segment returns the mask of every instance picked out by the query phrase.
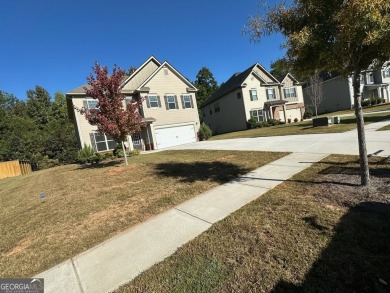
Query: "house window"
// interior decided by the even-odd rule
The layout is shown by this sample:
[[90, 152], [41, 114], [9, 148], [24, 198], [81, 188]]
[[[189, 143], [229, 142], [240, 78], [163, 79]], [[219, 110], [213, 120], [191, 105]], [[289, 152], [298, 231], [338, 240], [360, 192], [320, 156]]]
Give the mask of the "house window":
[[360, 74], [360, 84], [364, 84], [365, 83], [364, 80], [364, 75], [362, 74]]
[[237, 99], [241, 99], [241, 93], [239, 91], [237, 94]]
[[215, 103], [214, 106], [214, 111], [215, 113], [220, 112], [219, 103]]
[[371, 72], [367, 74], [367, 82], [370, 83], [374, 83], [374, 80], [373, 73]]
[[177, 109], [176, 98], [174, 95], [168, 95], [164, 98], [166, 98], [166, 102], [167, 108], [168, 110]]
[[257, 94], [257, 90], [255, 89], [251, 89], [250, 92], [250, 97], [251, 101], [255, 101], [258, 100]]
[[382, 74], [383, 78], [389, 78], [390, 76], [390, 69], [386, 69], [382, 71]]
[[192, 108], [192, 100], [191, 95], [185, 95], [187, 94], [183, 95], [182, 96], [182, 104], [184, 109], [191, 108]]
[[159, 108], [160, 105], [159, 100], [157, 95], [148, 95], [148, 106], [151, 108]]
[[111, 150], [115, 149], [116, 145], [116, 143], [112, 138], [111, 136], [94, 132], [95, 133], [90, 133], [91, 142], [95, 151], [99, 152]]
[[257, 122], [261, 122], [264, 121], [264, 116], [263, 109], [258, 109], [254, 110], [251, 110], [250, 113], [251, 117], [254, 118]]
[[289, 98], [296, 97], [296, 91], [295, 87], [291, 87], [293, 88], [285, 88], [284, 90], [284, 94], [285, 98]]
[[130, 137], [132, 137], [132, 142], [134, 146], [138, 146], [141, 145], [141, 138], [140, 133], [135, 133], [137, 134], [134, 134]]
[[209, 108], [209, 112], [211, 116], [213, 113], [212, 114], [212, 110], [213, 109]]
[[204, 109], [202, 112], [203, 112], [203, 117], [206, 117], [206, 113]]
[[98, 100], [87, 100], [87, 107], [89, 110], [93, 109], [97, 109]]
[[274, 100], [276, 99], [275, 90], [274, 88], [268, 88], [267, 90], [266, 88], [267, 96], [267, 100]]

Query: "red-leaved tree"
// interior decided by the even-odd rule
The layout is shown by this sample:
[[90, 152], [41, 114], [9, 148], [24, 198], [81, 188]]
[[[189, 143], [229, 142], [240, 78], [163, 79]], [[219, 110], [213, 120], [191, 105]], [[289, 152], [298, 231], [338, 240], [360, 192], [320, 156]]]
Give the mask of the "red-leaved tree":
[[124, 71], [119, 68], [115, 65], [111, 75], [108, 74], [108, 70], [106, 66], [101, 66], [96, 62], [93, 70], [95, 77], [91, 72], [87, 79], [89, 87], [84, 88], [87, 96], [97, 100], [96, 109], [89, 109], [81, 108], [80, 112], [88, 121], [92, 125], [96, 125], [99, 133], [109, 135], [117, 142], [122, 144], [126, 166], [127, 164], [127, 158], [124, 143], [128, 136], [140, 132], [146, 124], [139, 112], [139, 109], [142, 105], [142, 100], [136, 101], [131, 99], [124, 108], [124, 103], [125, 95], [121, 93], [120, 87], [124, 77]]

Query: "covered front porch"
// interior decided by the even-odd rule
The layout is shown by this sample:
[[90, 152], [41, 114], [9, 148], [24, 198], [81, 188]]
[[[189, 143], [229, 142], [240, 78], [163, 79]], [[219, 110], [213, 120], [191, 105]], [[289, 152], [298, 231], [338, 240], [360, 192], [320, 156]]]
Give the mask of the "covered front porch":
[[143, 121], [146, 122], [146, 126], [141, 130], [141, 132], [134, 134], [128, 138], [128, 142], [130, 150], [138, 150], [143, 151], [154, 150], [156, 149], [155, 140], [153, 136], [152, 126], [156, 119], [154, 118], [148, 117], [150, 118], [144, 118]]
[[370, 84], [364, 85], [363, 92], [363, 99], [371, 99], [375, 98], [384, 99], [385, 102], [390, 102], [389, 91], [389, 84], [384, 83], [386, 84]]
[[[283, 100], [274, 100], [272, 101], [268, 101], [264, 103], [264, 110], [268, 119], [272, 119], [284, 121], [284, 122], [287, 121], [286, 108], [286, 103], [289, 101]], [[282, 116], [281, 117], [280, 112], [282, 112]]]

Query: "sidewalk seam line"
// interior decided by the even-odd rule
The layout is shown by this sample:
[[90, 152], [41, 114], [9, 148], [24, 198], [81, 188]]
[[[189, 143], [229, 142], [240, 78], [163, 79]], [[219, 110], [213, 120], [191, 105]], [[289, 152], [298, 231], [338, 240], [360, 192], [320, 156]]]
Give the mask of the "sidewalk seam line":
[[174, 209], [181, 212], [191, 216], [192, 217], [193, 217], [207, 223], [211, 225], [215, 224], [213, 223], [208, 221], [196, 216], [191, 214], [176, 207], [174, 207]]
[[69, 259], [71, 260], [71, 263], [76, 276], [77, 282], [80, 289], [81, 293], [85, 293], [84, 292], [81, 282], [76, 266], [75, 266], [73, 258]]

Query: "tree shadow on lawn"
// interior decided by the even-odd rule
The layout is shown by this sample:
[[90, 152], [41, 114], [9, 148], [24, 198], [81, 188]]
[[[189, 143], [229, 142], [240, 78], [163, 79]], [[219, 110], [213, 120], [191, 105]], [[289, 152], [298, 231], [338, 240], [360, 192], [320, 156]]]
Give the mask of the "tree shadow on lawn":
[[225, 183], [230, 181], [234, 179], [238, 176], [246, 173], [250, 171], [235, 164], [215, 161], [217, 162], [205, 162], [183, 163], [160, 163], [156, 165], [155, 169], [158, 174], [162, 176], [169, 177], [174, 177], [178, 179], [183, 182], [187, 182], [191, 183], [197, 181], [214, 181], [220, 183]]
[[[341, 219], [335, 230], [335, 235], [328, 246], [324, 250], [318, 259], [312, 266], [301, 285], [297, 285], [281, 280], [274, 288], [272, 292], [390, 292], [390, 204], [379, 202], [363, 202], [350, 209]], [[305, 218], [304, 220], [314, 229], [324, 230], [328, 228], [317, 224], [315, 218]]]

